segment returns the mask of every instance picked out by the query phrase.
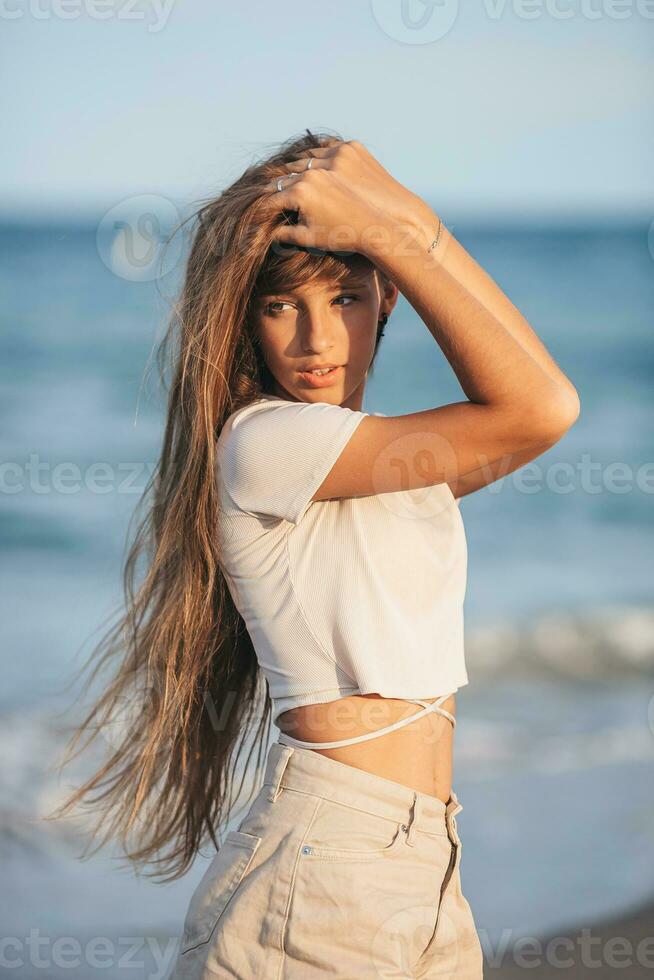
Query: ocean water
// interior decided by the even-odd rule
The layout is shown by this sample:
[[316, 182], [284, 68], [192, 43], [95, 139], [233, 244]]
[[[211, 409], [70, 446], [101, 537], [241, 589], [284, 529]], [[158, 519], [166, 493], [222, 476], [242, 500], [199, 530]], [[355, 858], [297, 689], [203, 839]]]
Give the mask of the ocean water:
[[[484, 943], [587, 924], [650, 896], [654, 890], [654, 756], [653, 465], [652, 458], [654, 260], [648, 245], [648, 218], [630, 224], [477, 226], [447, 222], [454, 233], [525, 315], [581, 393], [581, 417], [562, 441], [523, 470], [461, 500], [469, 554], [466, 654], [470, 683], [459, 691], [454, 786], [464, 807], [458, 822], [464, 846], [462, 880]], [[129, 520], [159, 451], [165, 405], [150, 356], [164, 326], [181, 268], [180, 263], [160, 282], [124, 278], [118, 254], [108, 268], [93, 226], [41, 226], [30, 224], [0, 227], [1, 408], [2, 682], [0, 689], [0, 841], [5, 883], [0, 907], [4, 933], [25, 942], [32, 928], [54, 937], [142, 936], [150, 966], [130, 975], [163, 976], [192, 889], [207, 864], [202, 856], [182, 881], [162, 886], [134, 875], [110, 848], [82, 863], [79, 823], [43, 824], [39, 819], [83, 769], [70, 768], [60, 781], [51, 770], [62, 744], [59, 715], [75, 698], [74, 678], [121, 597], [120, 576]], [[364, 409], [388, 414], [415, 411], [465, 397], [448, 362], [407, 302], [399, 300], [367, 388]], [[44, 976], [27, 955], [13, 976]], [[96, 967], [87, 963], [61, 976], [95, 976]], [[47, 975], [60, 976], [54, 961]]]

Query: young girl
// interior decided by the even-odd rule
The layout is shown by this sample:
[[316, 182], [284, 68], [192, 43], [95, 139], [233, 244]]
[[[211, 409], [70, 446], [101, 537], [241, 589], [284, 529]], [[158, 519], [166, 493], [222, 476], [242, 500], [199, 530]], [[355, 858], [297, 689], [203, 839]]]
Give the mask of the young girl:
[[[163, 451], [153, 483], [154, 501], [130, 554], [127, 571], [133, 579], [137, 555], [149, 548], [150, 566], [108, 646], [125, 654], [116, 677], [82, 727], [99, 716], [103, 725], [118, 701], [137, 688], [148, 693], [112, 760], [70, 799], [68, 807], [109, 781], [103, 804], [123, 842], [137, 829], [140, 845], [128, 855], [183, 874], [208, 836], [218, 851], [191, 899], [172, 978], [257, 980], [482, 977], [483, 957], [472, 913], [460, 887], [461, 842], [455, 820], [462, 806], [451, 786], [456, 690], [468, 683], [462, 642], [467, 553], [458, 499], [509, 473], [554, 445], [578, 418], [578, 393], [517, 309], [419, 197], [394, 180], [362, 144], [308, 131], [256, 165], [200, 211], [176, 318], [179, 336]], [[449, 361], [463, 388], [464, 400], [401, 416], [376, 416], [362, 410], [366, 381], [399, 291], [407, 298]], [[257, 783], [241, 821], [219, 845], [215, 835], [233, 810], [233, 784], [241, 749], [258, 745]], [[269, 745], [271, 714], [280, 736]]]

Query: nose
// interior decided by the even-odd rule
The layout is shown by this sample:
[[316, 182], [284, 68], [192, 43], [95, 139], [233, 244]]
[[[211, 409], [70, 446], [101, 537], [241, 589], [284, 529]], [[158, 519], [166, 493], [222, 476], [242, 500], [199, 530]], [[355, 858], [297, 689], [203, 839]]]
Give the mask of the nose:
[[314, 306], [305, 308], [298, 320], [298, 326], [303, 350], [309, 350], [315, 352], [322, 352], [331, 349], [334, 345], [334, 319], [337, 314], [333, 313], [327, 308]]

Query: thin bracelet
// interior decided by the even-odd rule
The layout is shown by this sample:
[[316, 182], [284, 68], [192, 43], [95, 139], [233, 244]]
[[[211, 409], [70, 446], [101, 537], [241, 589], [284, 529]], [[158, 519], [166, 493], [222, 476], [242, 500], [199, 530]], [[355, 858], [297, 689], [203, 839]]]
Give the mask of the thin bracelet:
[[428, 254], [431, 251], [436, 248], [439, 242], [442, 228], [442, 222], [439, 216], [439, 223], [437, 235], [427, 250]]

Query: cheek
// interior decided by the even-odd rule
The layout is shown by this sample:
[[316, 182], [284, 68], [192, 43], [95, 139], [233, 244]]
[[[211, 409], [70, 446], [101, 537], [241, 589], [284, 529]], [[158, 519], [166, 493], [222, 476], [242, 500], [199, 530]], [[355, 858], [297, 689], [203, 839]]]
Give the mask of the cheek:
[[284, 358], [284, 352], [287, 348], [288, 341], [283, 335], [281, 331], [272, 331], [262, 327], [259, 331], [260, 344], [260, 348], [266, 361], [273, 364], [281, 362]]
[[359, 358], [363, 359], [369, 356], [374, 347], [377, 331], [377, 324], [374, 315], [371, 311], [365, 311], [352, 320], [349, 326], [349, 332], [350, 348], [352, 359]]

